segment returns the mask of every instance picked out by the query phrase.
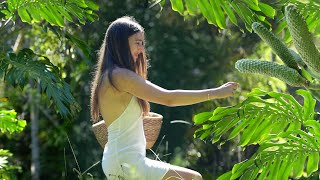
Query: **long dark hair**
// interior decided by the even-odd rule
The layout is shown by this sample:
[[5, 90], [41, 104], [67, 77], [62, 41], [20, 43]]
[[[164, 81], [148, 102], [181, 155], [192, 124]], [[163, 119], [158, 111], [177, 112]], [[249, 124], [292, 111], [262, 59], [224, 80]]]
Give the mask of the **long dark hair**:
[[[91, 89], [91, 115], [94, 122], [98, 121], [100, 114], [98, 97], [101, 86], [103, 82], [106, 77], [106, 71], [108, 71], [107, 76], [112, 86], [115, 87], [112, 80], [112, 73], [115, 67], [125, 68], [130, 70], [136, 73], [145, 79], [147, 79], [147, 72], [148, 62], [144, 54], [139, 54], [137, 61], [134, 61], [132, 56], [130, 50], [128, 39], [133, 34], [140, 32], [144, 32], [143, 28], [135, 19], [131, 17], [125, 16], [118, 19], [111, 23], [106, 32], [102, 45], [98, 54], [98, 60]], [[146, 114], [150, 111], [150, 107], [148, 102], [142, 99], [138, 99], [140, 105], [143, 110], [144, 114]]]

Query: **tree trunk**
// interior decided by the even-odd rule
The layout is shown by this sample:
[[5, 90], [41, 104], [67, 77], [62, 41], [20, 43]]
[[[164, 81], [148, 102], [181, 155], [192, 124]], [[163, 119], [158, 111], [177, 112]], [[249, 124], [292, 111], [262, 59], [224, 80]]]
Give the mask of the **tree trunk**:
[[[39, 162], [40, 157], [39, 142], [38, 137], [39, 125], [38, 120], [39, 122], [39, 110], [37, 106], [39, 100], [35, 95], [35, 93], [38, 94], [40, 93], [40, 88], [39, 83], [34, 84], [32, 81], [29, 81], [30, 87], [28, 98], [28, 102], [30, 106], [31, 136], [31, 168], [30, 166], [31, 172], [32, 180], [39, 180], [40, 178], [40, 160]], [[13, 52], [18, 53], [19, 51], [23, 46], [25, 34], [25, 32], [23, 28], [19, 33], [17, 38], [13, 47]], [[34, 93], [32, 87], [35, 87], [34, 86], [37, 88], [35, 92]]]
[[[40, 178], [40, 160], [39, 162], [40, 156], [40, 152], [38, 135], [39, 129], [39, 110], [37, 107], [38, 98], [36, 97], [34, 93], [39, 93], [39, 88], [38, 83], [36, 84], [37, 90], [36, 92], [32, 92], [32, 89], [30, 89], [29, 96], [30, 111], [31, 131], [31, 172], [32, 180], [39, 180]], [[32, 84], [32, 82], [29, 83]]]
[[[240, 163], [242, 160], [242, 155], [241, 154], [242, 150], [241, 146], [237, 146], [237, 151], [236, 149], [237, 155], [237, 160], [238, 162], [236, 163]], [[240, 142], [240, 135], [238, 134], [237, 138], [237, 142]]]

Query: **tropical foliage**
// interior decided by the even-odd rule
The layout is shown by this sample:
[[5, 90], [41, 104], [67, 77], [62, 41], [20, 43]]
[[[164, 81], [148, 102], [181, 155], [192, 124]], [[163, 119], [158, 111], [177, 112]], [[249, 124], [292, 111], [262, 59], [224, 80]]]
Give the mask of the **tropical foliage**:
[[268, 92], [258, 89], [254, 89], [243, 102], [231, 107], [218, 107], [212, 112], [204, 112], [199, 114], [194, 117], [195, 125], [202, 125], [195, 133], [195, 137], [205, 140], [209, 140], [213, 143], [219, 142], [222, 144], [233, 139], [238, 136], [241, 136], [238, 145], [244, 148], [254, 145], [259, 145], [257, 152], [249, 159], [235, 165], [231, 171], [219, 177], [220, 180], [225, 179], [287, 179], [290, 177], [299, 178], [303, 175], [307, 177], [311, 176], [313, 172], [318, 171], [320, 147], [319, 141], [320, 139], [320, 126], [318, 113], [314, 111], [316, 102], [308, 91], [302, 90], [297, 90], [296, 93], [303, 97], [303, 106], [292, 96], [288, 94], [275, 92]]
[[272, 49], [286, 65], [279, 65], [272, 62], [260, 61], [261, 60], [255, 61], [245, 59], [237, 61], [236, 66], [237, 69], [242, 72], [255, 73], [263, 74], [279, 78], [292, 86], [299, 87], [303, 87], [317, 93], [320, 89], [319, 79], [320, 75], [320, 60], [320, 54], [315, 45], [312, 38], [312, 34], [310, 33], [303, 17], [294, 5], [288, 5], [286, 8], [286, 18], [289, 24], [288, 28], [292, 36], [293, 42], [298, 52], [298, 53], [286, 47], [273, 33], [268, 31], [264, 26], [256, 22], [252, 24], [254, 30]]
[[[40, 83], [42, 92], [46, 93], [49, 99], [53, 100], [60, 114], [65, 117], [69, 115], [74, 115], [75, 112], [79, 110], [79, 106], [72, 96], [68, 84], [62, 79], [58, 69], [45, 55], [38, 55], [30, 49], [15, 49], [20, 52], [13, 52], [9, 53], [5, 52], [1, 52], [0, 56], [1, 60], [0, 67], [0, 77], [4, 78], [5, 81], [13, 85], [18, 85], [22, 87], [28, 83], [28, 79], [33, 79], [36, 83]], [[0, 32], [10, 25], [11, 20], [13, 23], [19, 16], [22, 22], [26, 22], [30, 24], [38, 24], [48, 22], [52, 25], [63, 27], [66, 21], [84, 24], [87, 19], [91, 21], [97, 20], [97, 16], [93, 11], [98, 9], [98, 5], [91, 1], [86, 1], [82, 0], [78, 1], [29, 1], [9, 0], [1, 3], [0, 6], [0, 19], [5, 22], [0, 25]], [[76, 44], [81, 44], [82, 48], [81, 40], [74, 37], [69, 32], [64, 32], [64, 36], [66, 37]], [[60, 35], [61, 29], [48, 26], [50, 28], [58, 35]]]
[[254, 30], [271, 48], [281, 59], [286, 65], [279, 65], [276, 63], [267, 61], [243, 59], [236, 62], [236, 67], [239, 71], [247, 73], [256, 73], [275, 77], [280, 79], [292, 86], [304, 87], [311, 92], [299, 89], [296, 93], [304, 97], [304, 105], [300, 105], [295, 98], [288, 94], [273, 92], [267, 92], [257, 89], [248, 94], [248, 98], [241, 103], [233, 107], [220, 107], [211, 112], [207, 112], [201, 113], [195, 116], [195, 124], [203, 126], [195, 132], [195, 136], [203, 140], [210, 139], [213, 144], [222, 140], [221, 144], [234, 138], [240, 136], [238, 145], [245, 148], [251, 145], [258, 145], [259, 149], [251, 158], [234, 166], [231, 171], [219, 177], [218, 179], [288, 179], [289, 177], [298, 178], [303, 176], [310, 177], [312, 173], [318, 170], [320, 149], [319, 138], [320, 126], [319, 119], [315, 118], [315, 109], [316, 100], [314, 100], [312, 95], [318, 98], [319, 90], [318, 77], [319, 53], [316, 49], [307, 26], [303, 18], [293, 4], [286, 7], [286, 16], [289, 26], [289, 30], [292, 35], [294, 43], [299, 53], [297, 53], [287, 48], [273, 33], [268, 31], [265, 27], [255, 21], [252, 26]]
[[60, 78], [59, 71], [57, 67], [51, 63], [47, 57], [35, 54], [31, 49], [22, 49], [16, 54], [11, 52], [7, 57], [4, 53], [0, 54], [0, 77], [3, 77], [6, 82], [11, 84], [14, 86], [18, 86], [23, 87], [30, 82], [28, 81], [32, 78], [35, 83], [40, 83], [41, 89], [44, 93], [45, 92], [49, 99], [53, 100], [54, 103], [59, 111], [61, 115], [66, 116], [74, 113], [79, 108], [71, 93], [69, 85]]
[[98, 10], [99, 6], [92, 1], [86, 0], [73, 0], [63, 1], [59, 0], [43, 1], [28, 1], [12, 0], [8, 0], [1, 3], [1, 13], [4, 18], [8, 20], [15, 19], [17, 15], [21, 18], [22, 22], [33, 23], [39, 23], [44, 21], [48, 22], [52, 25], [56, 25], [62, 27], [65, 25], [65, 21], [74, 22], [75, 17], [81, 24], [85, 24], [86, 20], [94, 21], [97, 17], [97, 14], [94, 13], [95, 10]]
[[[39, 51], [40, 47], [32, 48], [32, 29], [38, 27], [43, 28], [43, 32], [49, 31], [56, 35], [55, 39], [58, 39], [66, 45], [65, 41], [70, 39], [71, 44], [79, 45], [79, 49], [83, 49], [85, 56], [89, 54], [86, 46], [79, 38], [74, 36], [68, 29], [63, 29], [67, 25], [74, 24], [78, 26], [85, 24], [88, 20], [92, 22], [98, 18], [94, 11], [98, 10], [98, 6], [95, 2], [86, 0], [74, 1], [30, 1], [8, 0], [0, 3], [0, 33], [5, 35], [0, 40], [1, 45], [0, 56], [0, 78], [8, 85], [12, 85], [16, 92], [23, 93], [27, 92], [28, 102], [22, 109], [28, 108], [30, 112], [31, 128], [31, 149], [32, 153], [31, 163], [33, 167], [32, 175], [34, 179], [38, 179], [40, 175], [39, 146], [39, 137], [41, 137], [38, 131], [39, 127], [39, 112], [43, 110], [39, 104], [40, 94], [45, 95], [46, 107], [54, 106], [56, 111], [65, 119], [75, 116], [81, 108], [71, 92], [71, 87], [66, 81], [67, 76], [61, 72], [61, 66], [52, 59], [47, 58], [47, 52]], [[0, 125], [0, 130], [3, 130], [4, 135], [16, 131], [21, 131], [26, 126], [25, 121], [14, 120], [11, 116], [15, 116], [14, 112], [4, 111], [0, 113], [6, 112], [5, 117], [1, 113]], [[13, 169], [20, 169], [18, 166], [8, 165], [7, 159], [13, 154], [4, 149], [1, 153], [3, 155], [1, 167], [1, 179], [13, 179], [10, 174], [17, 174], [17, 172], [12, 172]], [[2, 107], [7, 106], [14, 103], [15, 99], [11, 94], [8, 104]], [[47, 111], [43, 112], [50, 120], [51, 118]], [[15, 41], [9, 38], [18, 35]], [[41, 33], [37, 33], [34, 38], [35, 40]], [[47, 33], [43, 39], [50, 37]], [[10, 48], [10, 42], [15, 43]], [[61, 134], [61, 127], [59, 131]]]
[[[255, 46], [258, 39], [247, 33], [246, 29], [251, 31], [251, 23], [257, 21], [268, 27], [276, 28], [275, 33], [286, 32], [285, 38], [290, 41], [289, 31], [281, 31], [287, 27], [281, 7], [288, 2], [279, 1], [275, 3], [252, 1], [236, 1], [206, 0], [195, 1], [179, 0], [157, 0], [147, 1], [131, 0], [124, 2], [116, 0], [99, 1], [99, 13], [97, 4], [90, 0], [52, 1], [32, 1], [8, 0], [0, 3], [0, 33], [5, 34], [1, 39], [0, 66], [0, 76], [6, 84], [6, 93], [10, 95], [9, 107], [14, 106], [24, 119], [28, 119], [31, 114], [38, 114], [39, 132], [34, 132], [39, 139], [42, 154], [51, 154], [38, 157], [43, 167], [40, 174], [50, 179], [69, 178], [89, 179], [103, 177], [99, 163], [101, 150], [90, 130], [88, 103], [90, 84], [90, 71], [94, 61], [91, 49], [98, 49], [108, 23], [118, 17], [125, 15], [134, 15], [147, 30], [147, 48], [150, 53], [152, 69], [149, 76], [152, 81], [167, 88], [188, 88], [211, 87], [226, 80], [240, 79], [239, 73], [232, 74], [234, 61], [257, 50]], [[204, 174], [204, 179], [209, 179], [224, 172], [236, 162], [229, 154], [233, 153], [231, 148], [225, 151], [209, 144], [199, 143], [198, 139], [189, 138], [185, 141], [187, 134], [193, 134], [193, 129], [183, 127], [172, 122], [164, 123], [163, 133], [168, 136], [155, 152], [163, 155], [164, 160], [181, 159], [176, 165], [183, 165], [199, 171]], [[301, 123], [287, 122], [292, 130], [278, 133], [278, 135], [262, 137], [254, 133], [260, 141], [249, 139], [250, 134], [243, 137], [242, 142], [247, 149], [264, 141], [265, 145], [260, 147], [262, 163], [256, 155], [249, 160], [235, 166], [233, 178], [243, 176], [253, 171], [270, 172], [261, 166], [257, 167], [251, 164], [266, 165], [275, 168], [270, 162], [280, 161], [277, 157], [279, 151], [271, 151], [276, 148], [281, 149], [281, 154], [285, 155], [287, 151], [299, 150], [298, 145], [315, 149], [316, 147], [298, 140], [316, 137], [313, 127], [315, 121]], [[22, 143], [12, 139], [4, 141], [7, 147], [14, 150], [14, 156], [6, 150], [0, 152], [4, 158], [0, 160], [0, 166], [6, 164], [5, 172], [9, 172], [9, 166], [15, 168], [10, 162], [10, 158], [14, 158], [23, 168], [20, 179], [38, 178], [30, 172], [30, 142], [29, 134], [31, 130], [27, 126], [20, 136]], [[253, 95], [256, 102], [250, 103], [246, 100], [235, 107], [244, 109], [233, 127], [227, 125], [230, 131], [244, 120], [245, 106], [265, 117], [270, 124], [273, 120], [260, 112], [267, 107], [260, 107], [266, 102], [277, 104], [278, 99], [261, 95]], [[306, 14], [308, 27], [317, 34], [319, 21], [318, 5], [314, 0], [307, 5], [298, 1], [293, 1]], [[154, 105], [153, 110], [163, 113], [166, 119], [190, 118], [193, 107], [167, 109]], [[281, 82], [255, 77], [248, 80], [248, 75], [242, 90], [247, 90], [258, 83], [260, 87], [276, 89]], [[305, 157], [297, 156], [299, 160], [307, 163], [302, 174], [312, 174], [317, 167], [312, 161], [317, 159], [316, 154]], [[251, 122], [232, 139], [225, 141], [228, 131], [224, 131], [216, 141], [225, 142], [224, 147], [231, 147], [228, 143], [237, 140], [247, 128], [252, 128]], [[203, 103], [195, 108], [207, 109], [237, 101], [235, 98], [227, 101], [216, 101], [212, 103]], [[73, 122], [62, 118], [55, 113], [56, 109], [65, 118], [78, 110], [79, 104], [83, 110], [75, 114]], [[186, 155], [178, 153], [170, 154], [176, 146], [187, 147], [181, 151]], [[297, 167], [298, 171], [292, 170], [290, 176], [300, 177], [301, 167]], [[101, 20], [88, 26], [83, 25], [88, 21], [97, 20], [98, 14]], [[186, 21], [171, 11], [171, 7], [182, 14]], [[292, 156], [288, 153], [280, 164], [291, 162], [287, 157]], [[275, 128], [267, 129], [261, 133], [277, 132]], [[299, 93], [309, 97], [309, 93], [302, 90]], [[259, 90], [254, 90], [262, 94], [272, 93]], [[286, 96], [283, 101], [295, 102]], [[26, 40], [23, 47], [19, 37]], [[284, 149], [281, 143], [291, 144]], [[7, 128], [12, 129], [10, 123], [5, 123]], [[197, 137], [201, 136], [202, 130], [197, 131]], [[66, 141], [66, 131], [71, 137]], [[47, 96], [40, 100], [40, 93]], [[208, 26], [204, 21], [217, 26]], [[208, 134], [206, 140], [215, 135]], [[297, 108], [304, 109], [298, 102]], [[269, 111], [277, 111], [273, 106]], [[230, 177], [230, 172], [222, 177]], [[53, 104], [55, 109], [47, 108]], [[266, 156], [270, 151], [273, 156]], [[274, 106], [281, 108], [283, 104]], [[184, 156], [189, 159], [187, 164]], [[243, 34], [239, 33], [238, 29], [242, 30]], [[37, 124], [31, 120], [31, 125]], [[84, 167], [90, 167], [83, 172]], [[159, 11], [159, 4], [163, 9]], [[255, 174], [262, 178], [262, 174]], [[300, 124], [302, 128], [295, 127]], [[31, 150], [36, 149], [32, 145]], [[45, 175], [52, 173], [50, 177]], [[261, 103], [258, 98], [265, 102]], [[90, 44], [90, 49], [86, 43]]]
[[[15, 133], [19, 133], [24, 129], [26, 125], [26, 121], [17, 118], [17, 113], [13, 110], [0, 110], [0, 134], [3, 133], [11, 134]], [[20, 166], [13, 165], [8, 159], [14, 155], [8, 150], [2, 149], [0, 149], [0, 179], [16, 179], [16, 172], [21, 170]]]
[[241, 21], [245, 22], [247, 30], [251, 31], [251, 26], [252, 22], [257, 21], [265, 21], [266, 17], [274, 18], [276, 12], [274, 8], [267, 4], [262, 2], [249, 0], [237, 1], [207, 0], [203, 0], [197, 1], [187, 0], [183, 2], [182, 0], [170, 0], [172, 5], [172, 9], [178, 12], [182, 15], [186, 15], [186, 14], [194, 16], [199, 15], [199, 14], [206, 18], [209, 24], [212, 24], [222, 29], [227, 28], [227, 22], [229, 21], [235, 25], [239, 27], [239, 21], [237, 17], [238, 16], [240, 17]]
[[1, 110], [0, 113], [0, 132], [3, 133], [18, 133], [22, 131], [26, 125], [26, 121], [24, 120], [18, 119], [16, 118], [17, 114], [14, 110]]
[[[272, 2], [253, 0], [201, 0], [197, 1], [187, 0], [170, 0], [172, 7], [172, 9], [184, 16], [195, 16], [199, 18], [204, 17], [208, 23], [213, 25], [221, 29], [226, 29], [230, 23], [239, 27], [243, 32], [242, 23], [247, 30], [251, 32], [252, 28], [251, 26], [253, 22], [259, 22], [273, 29], [274, 28], [275, 33], [278, 34], [287, 28], [287, 23], [284, 18], [284, 12], [283, 7], [290, 3], [297, 5], [299, 9], [301, 9], [303, 15], [307, 17], [306, 21], [309, 29], [317, 34], [320, 33], [320, 26], [319, 10], [320, 4], [316, 1], [309, 1], [289, 0], [291, 1], [283, 0]], [[290, 42], [290, 35], [288, 31], [285, 31], [285, 40]]]

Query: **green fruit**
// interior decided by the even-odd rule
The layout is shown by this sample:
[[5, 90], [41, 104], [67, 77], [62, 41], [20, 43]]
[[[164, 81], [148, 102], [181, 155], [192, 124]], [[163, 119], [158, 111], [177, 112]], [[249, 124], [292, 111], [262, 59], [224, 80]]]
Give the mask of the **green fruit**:
[[258, 34], [260, 38], [270, 46], [275, 54], [277, 54], [284, 63], [289, 67], [297, 70], [299, 69], [297, 63], [287, 47], [280, 39], [265, 27], [259, 23], [258, 22], [254, 22], [252, 25], [252, 29], [254, 30], [256, 34]]
[[284, 65], [280, 65], [276, 63], [267, 61], [255, 60], [243, 59], [236, 61], [235, 68], [237, 69], [241, 72], [246, 73], [255, 73], [275, 77], [285, 82], [290, 85], [296, 87], [306, 86], [308, 81], [301, 76], [298, 72], [297, 70], [291, 68]]
[[296, 48], [302, 59], [311, 71], [317, 74], [320, 74], [320, 54], [315, 45], [311, 34], [308, 29], [307, 25], [303, 17], [299, 12], [296, 6], [294, 5], [288, 5], [285, 9], [285, 14], [288, 26], [288, 28], [292, 37], [294, 45]]

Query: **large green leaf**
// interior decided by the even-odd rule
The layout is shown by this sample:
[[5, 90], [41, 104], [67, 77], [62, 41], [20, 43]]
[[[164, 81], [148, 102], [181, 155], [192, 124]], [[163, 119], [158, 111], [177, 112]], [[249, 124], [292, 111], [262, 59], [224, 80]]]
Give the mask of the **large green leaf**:
[[[225, 0], [200, 0], [196, 1], [186, 0], [185, 1], [179, 0], [170, 0], [173, 10], [178, 12], [183, 16], [188, 14], [193, 15], [202, 14], [206, 19], [209, 24], [213, 24], [219, 28], [223, 29], [227, 27], [227, 16], [232, 23], [238, 26], [240, 22], [238, 20], [236, 14], [242, 20], [249, 31], [251, 31], [251, 24], [256, 21], [260, 20], [265, 22], [265, 17], [274, 18], [275, 14], [275, 9], [271, 6], [267, 4], [260, 2], [256, 0], [243, 0], [239, 1]], [[186, 9], [189, 13], [183, 13]]]
[[[283, 14], [282, 8], [289, 3], [283, 0], [270, 2], [266, 1], [262, 2], [257, 0], [236, 0], [238, 1], [230, 0], [198, 0], [194, 1], [190, 0], [170, 0], [171, 4], [173, 10], [179, 12], [182, 16], [191, 15], [197, 15], [202, 14], [209, 24], [212, 24], [217, 27], [222, 29], [226, 27], [229, 18], [231, 23], [232, 23], [240, 28], [243, 22], [247, 30], [251, 32], [251, 24], [254, 22], [261, 22], [271, 27], [277, 27], [276, 34], [280, 33], [282, 30], [286, 30], [287, 25], [285, 21], [281, 21]], [[296, 5], [301, 9], [303, 14], [307, 16], [307, 23], [310, 30], [316, 32], [316, 34], [320, 34], [320, 18], [319, 13], [320, 4], [316, 1], [308, 1], [306, 2], [298, 0], [290, 0], [290, 3], [294, 3]], [[285, 31], [285, 36], [284, 38], [287, 42], [291, 40], [288, 31]], [[276, 25], [272, 20], [276, 18]], [[189, 13], [183, 13], [186, 9]]]
[[186, 6], [185, 4], [187, 11], [188, 9], [188, 13], [191, 15], [196, 15], [197, 13], [197, 2], [193, 0], [185, 0]]
[[298, 94], [304, 97], [304, 104], [303, 119], [305, 120], [314, 119], [314, 112], [315, 114], [314, 110], [316, 103], [316, 101], [308, 91], [300, 89], [302, 90], [296, 90], [297, 94]]
[[290, 177], [298, 178], [303, 175], [310, 176], [318, 170], [320, 147], [320, 124], [318, 120], [313, 120], [315, 112], [315, 101], [309, 92], [304, 90], [297, 90], [296, 94], [300, 95], [304, 100], [302, 105], [292, 96], [286, 93], [272, 92], [267, 92], [260, 89], [255, 89], [248, 93], [248, 98], [238, 105], [230, 107], [218, 107], [212, 112], [210, 117], [210, 112], [201, 113], [196, 115], [198, 120], [197, 125], [203, 124], [196, 132], [194, 136], [204, 140], [209, 140], [213, 143], [219, 142], [222, 136], [226, 136], [228, 141], [239, 135], [240, 135], [239, 145], [245, 147], [252, 144], [257, 144], [260, 146], [256, 154], [249, 159], [234, 166], [232, 170], [219, 177], [219, 179], [270, 179], [287, 179]]
[[210, 3], [213, 11], [215, 15], [216, 21], [219, 28], [224, 29], [226, 28], [225, 18], [225, 14], [222, 10], [221, 7], [222, 5], [219, 0], [210, 0]]
[[183, 15], [184, 10], [184, 6], [182, 0], [170, 0], [170, 1], [172, 5], [172, 9], [178, 12], [182, 15]]
[[224, 177], [229, 177], [229, 179], [238, 179], [236, 178], [245, 179], [265, 179], [272, 180], [276, 179], [281, 180], [286, 180], [290, 177], [297, 178], [301, 177], [305, 171], [308, 178], [312, 173], [318, 170], [320, 148], [320, 144], [314, 144], [309, 140], [315, 137], [300, 130], [295, 130], [282, 133], [270, 140], [261, 145], [258, 151], [249, 159], [235, 165], [232, 170], [219, 177], [218, 179], [227, 179]]
[[194, 116], [194, 121], [196, 125], [199, 124], [201, 124], [208, 120], [212, 115], [212, 112], [203, 112]]
[[211, 9], [211, 6], [209, 1], [207, 0], [199, 0], [198, 2], [198, 6], [200, 11], [207, 20], [209, 24], [215, 24], [213, 25], [217, 26], [216, 19], [214, 15], [214, 13]]
[[48, 58], [35, 54], [32, 50], [28, 49], [22, 49], [18, 54], [10, 53], [8, 57], [4, 54], [0, 54], [0, 77], [3, 77], [7, 83], [11, 84], [14, 86], [18, 85], [22, 87], [29, 83], [29, 79], [33, 80], [36, 83], [40, 83], [41, 90], [46, 93], [47, 97], [54, 102], [60, 114], [65, 117], [65, 116], [74, 115], [77, 110], [79, 110], [79, 106], [73, 97], [71, 93], [69, 85], [64, 81], [60, 77], [58, 68], [52, 64]]
[[267, 16], [271, 18], [274, 18], [276, 14], [276, 10], [272, 7], [269, 5], [262, 2], [259, 2], [258, 5], [261, 11]]
[[23, 22], [30, 22], [31, 20], [31, 18], [28, 13], [26, 8], [24, 7], [22, 7], [18, 9], [18, 13], [20, 17]]
[[[308, 126], [308, 131], [315, 135], [315, 137], [320, 137], [320, 125], [319, 121], [313, 120], [309, 120], [304, 123], [304, 124], [307, 128]], [[316, 139], [318, 140], [319, 143], [320, 141], [320, 139]]]
[[221, 4], [223, 9], [232, 23], [237, 26], [238, 25], [238, 21], [234, 11], [232, 11], [232, 10], [229, 3], [227, 1], [221, 0], [220, 1]]
[[[214, 110], [210, 117], [210, 113], [208, 112], [199, 114], [195, 116], [196, 121], [196, 125], [203, 124], [201, 132], [206, 134], [206, 137], [210, 137], [213, 143], [218, 142], [223, 135], [228, 136], [228, 141], [241, 134], [239, 145], [243, 146], [260, 143], [262, 141], [269, 138], [269, 134], [278, 134], [286, 130], [291, 130], [300, 129], [303, 122], [309, 119], [304, 119], [302, 113], [310, 114], [310, 113], [314, 112], [314, 106], [306, 106], [311, 103], [306, 103], [305, 106], [301, 106], [292, 96], [284, 93], [270, 92], [266, 92], [259, 89], [255, 89], [248, 94], [248, 98], [237, 106], [229, 107], [219, 107]], [[307, 94], [302, 95], [304, 96], [307, 102], [312, 102], [308, 99], [309, 97], [307, 91], [302, 91]], [[199, 131], [194, 137], [201, 137], [201, 133]], [[208, 136], [209, 132], [215, 136]], [[301, 94], [301, 91], [297, 91]]]
[[[6, 14], [6, 18], [14, 17], [14, 14], [17, 12], [23, 22], [31, 23], [35, 22], [46, 21], [53, 25], [56, 25], [62, 27], [65, 25], [65, 20], [72, 22], [84, 24], [86, 20], [93, 21], [99, 16], [92, 11], [99, 10], [99, 6], [93, 1], [89, 0], [73, 0], [63, 1], [59, 0], [41, 1], [31, 1], [11, 0], [7, 0], [7, 9], [1, 9], [0, 12]], [[74, 21], [76, 20], [71, 17], [75, 17], [78, 21]]]

